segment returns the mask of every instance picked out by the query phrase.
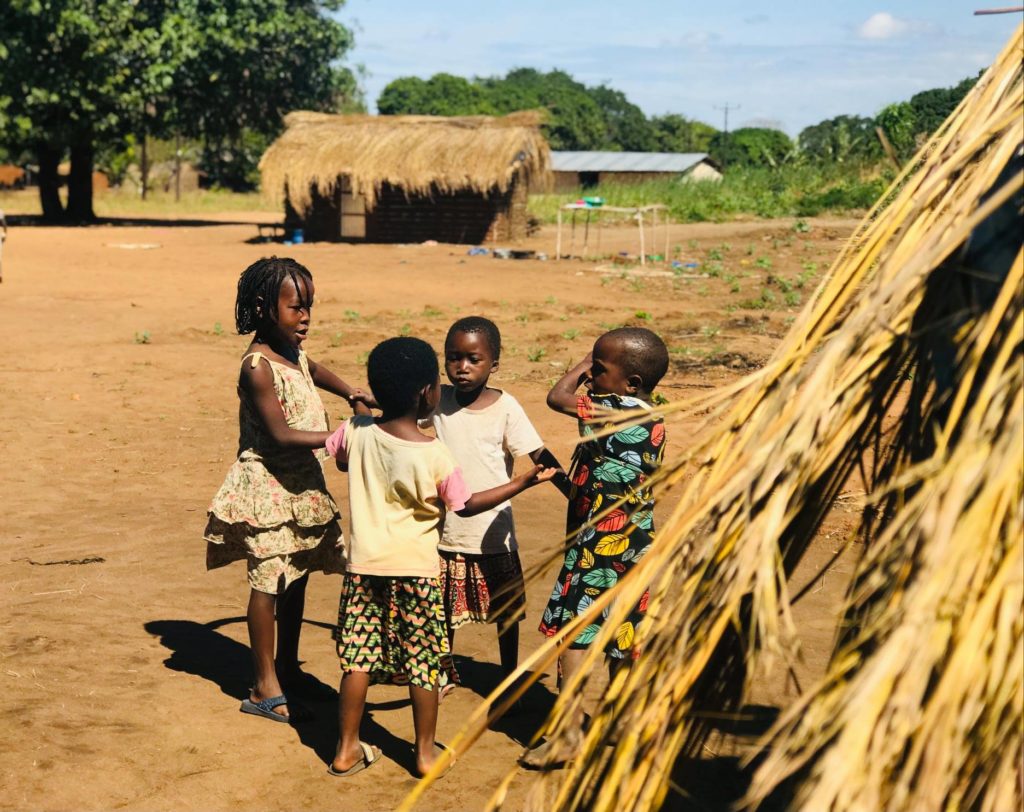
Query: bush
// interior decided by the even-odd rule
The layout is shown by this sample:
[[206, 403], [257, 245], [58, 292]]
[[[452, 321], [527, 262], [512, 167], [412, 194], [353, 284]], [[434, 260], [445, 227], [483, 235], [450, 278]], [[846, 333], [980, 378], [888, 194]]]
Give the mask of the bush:
[[[638, 206], [661, 202], [669, 207], [671, 217], [678, 222], [723, 221], [747, 214], [765, 218], [810, 216], [830, 212], [841, 213], [869, 208], [883, 192], [891, 179], [887, 176], [863, 179], [858, 169], [849, 164], [824, 166], [802, 164], [784, 166], [777, 169], [733, 167], [727, 170], [721, 182], [684, 182], [665, 180], [626, 185], [607, 183], [586, 191], [587, 196], [601, 196], [609, 206]], [[548, 223], [556, 221], [558, 206], [582, 197], [583, 191], [571, 194], [530, 196], [530, 213]]]

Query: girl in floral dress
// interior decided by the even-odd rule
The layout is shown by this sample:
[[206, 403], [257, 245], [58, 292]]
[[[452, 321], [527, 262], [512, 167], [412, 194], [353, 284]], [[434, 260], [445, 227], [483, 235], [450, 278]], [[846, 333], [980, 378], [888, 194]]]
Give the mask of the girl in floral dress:
[[327, 416], [316, 389], [322, 388], [357, 404], [370, 398], [309, 358], [300, 350], [309, 328], [315, 286], [309, 271], [295, 260], [272, 257], [252, 264], [240, 277], [236, 302], [236, 324], [239, 334], [256, 333], [243, 358], [238, 382], [240, 434], [238, 456], [209, 508], [206, 530], [208, 570], [239, 560], [246, 560], [250, 590], [247, 619], [255, 676], [249, 697], [242, 702], [241, 711], [279, 722], [300, 721], [310, 715], [288, 701], [285, 694], [307, 693], [323, 684], [298, 669], [298, 647], [309, 571], [340, 573], [345, 570], [338, 508], [327, 490], [321, 466], [329, 433]]
[[[555, 636], [573, 619], [587, 610], [596, 598], [615, 585], [648, 550], [654, 538], [653, 499], [647, 481], [661, 464], [665, 445], [665, 430], [661, 417], [579, 444], [570, 473], [572, 483], [567, 522], [567, 536], [576, 538], [569, 545], [539, 629], [545, 636]], [[668, 368], [668, 351], [660, 337], [644, 328], [620, 328], [600, 336], [589, 356], [567, 372], [551, 390], [546, 401], [552, 409], [576, 418], [583, 438], [599, 432], [605, 424], [601, 418], [618, 411], [648, 407], [652, 392]], [[633, 657], [633, 640], [646, 608], [646, 595], [621, 624], [605, 650], [611, 669]], [[604, 614], [582, 629], [559, 659], [560, 683], [565, 684], [580, 667], [585, 651], [603, 627]], [[557, 767], [575, 755], [574, 750], [556, 753], [547, 744], [526, 753], [520, 763], [531, 768]], [[582, 735], [583, 716], [580, 711], [579, 728]], [[576, 394], [582, 384], [586, 391]]]

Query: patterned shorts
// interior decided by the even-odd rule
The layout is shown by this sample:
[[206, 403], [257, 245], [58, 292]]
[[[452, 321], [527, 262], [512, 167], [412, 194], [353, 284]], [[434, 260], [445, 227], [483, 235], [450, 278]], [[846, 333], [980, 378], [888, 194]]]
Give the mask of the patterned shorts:
[[438, 579], [409, 577], [402, 578], [346, 573], [339, 606], [338, 626], [335, 636], [342, 672], [368, 672], [372, 683], [406, 683], [429, 690], [439, 689], [449, 683], [450, 656]]
[[517, 551], [492, 554], [467, 554], [440, 550], [441, 586], [446, 616], [450, 625], [454, 629], [471, 622], [498, 624], [502, 627], [525, 619], [525, 588], [522, 568]]

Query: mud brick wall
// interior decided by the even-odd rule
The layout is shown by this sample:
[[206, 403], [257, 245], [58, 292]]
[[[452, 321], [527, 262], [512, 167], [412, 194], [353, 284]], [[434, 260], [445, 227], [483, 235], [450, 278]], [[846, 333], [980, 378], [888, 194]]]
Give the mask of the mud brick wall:
[[445, 194], [407, 197], [404, 190], [386, 185], [380, 192], [374, 209], [366, 214], [366, 241], [388, 243], [419, 242], [432, 239], [441, 242], [469, 244], [520, 239], [526, 235], [527, 215], [527, 192], [516, 185], [504, 194], [495, 191], [487, 196], [468, 191]]

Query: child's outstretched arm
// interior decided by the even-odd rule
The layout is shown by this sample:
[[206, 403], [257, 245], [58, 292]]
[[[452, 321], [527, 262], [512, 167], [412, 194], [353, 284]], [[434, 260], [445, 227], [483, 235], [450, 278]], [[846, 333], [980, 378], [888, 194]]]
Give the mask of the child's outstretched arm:
[[307, 357], [307, 361], [311, 377], [316, 386], [341, 397], [351, 404], [356, 414], [363, 413], [357, 407], [358, 403], [369, 407], [376, 407], [376, 403], [371, 393], [366, 390], [353, 387], [347, 383], [325, 366], [317, 363]]
[[555, 474], [550, 480], [555, 487], [567, 498], [569, 498], [571, 485], [565, 471], [557, 459], [545, 446], [530, 453], [529, 456], [534, 463], [541, 466], [546, 469], [555, 469]]
[[273, 375], [268, 364], [260, 363], [253, 367], [247, 363], [243, 365], [240, 377], [240, 385], [252, 398], [264, 426], [276, 444], [286, 448], [309, 449], [323, 448], [331, 432], [304, 431], [295, 429], [288, 425], [274, 388]]
[[541, 465], [535, 465], [531, 470], [512, 479], [509, 483], [473, 494], [466, 501], [464, 507], [455, 511], [458, 516], [465, 517], [476, 515], [492, 508], [512, 498], [528, 488], [551, 479], [557, 474], [557, 470], [553, 468], [546, 468]]

